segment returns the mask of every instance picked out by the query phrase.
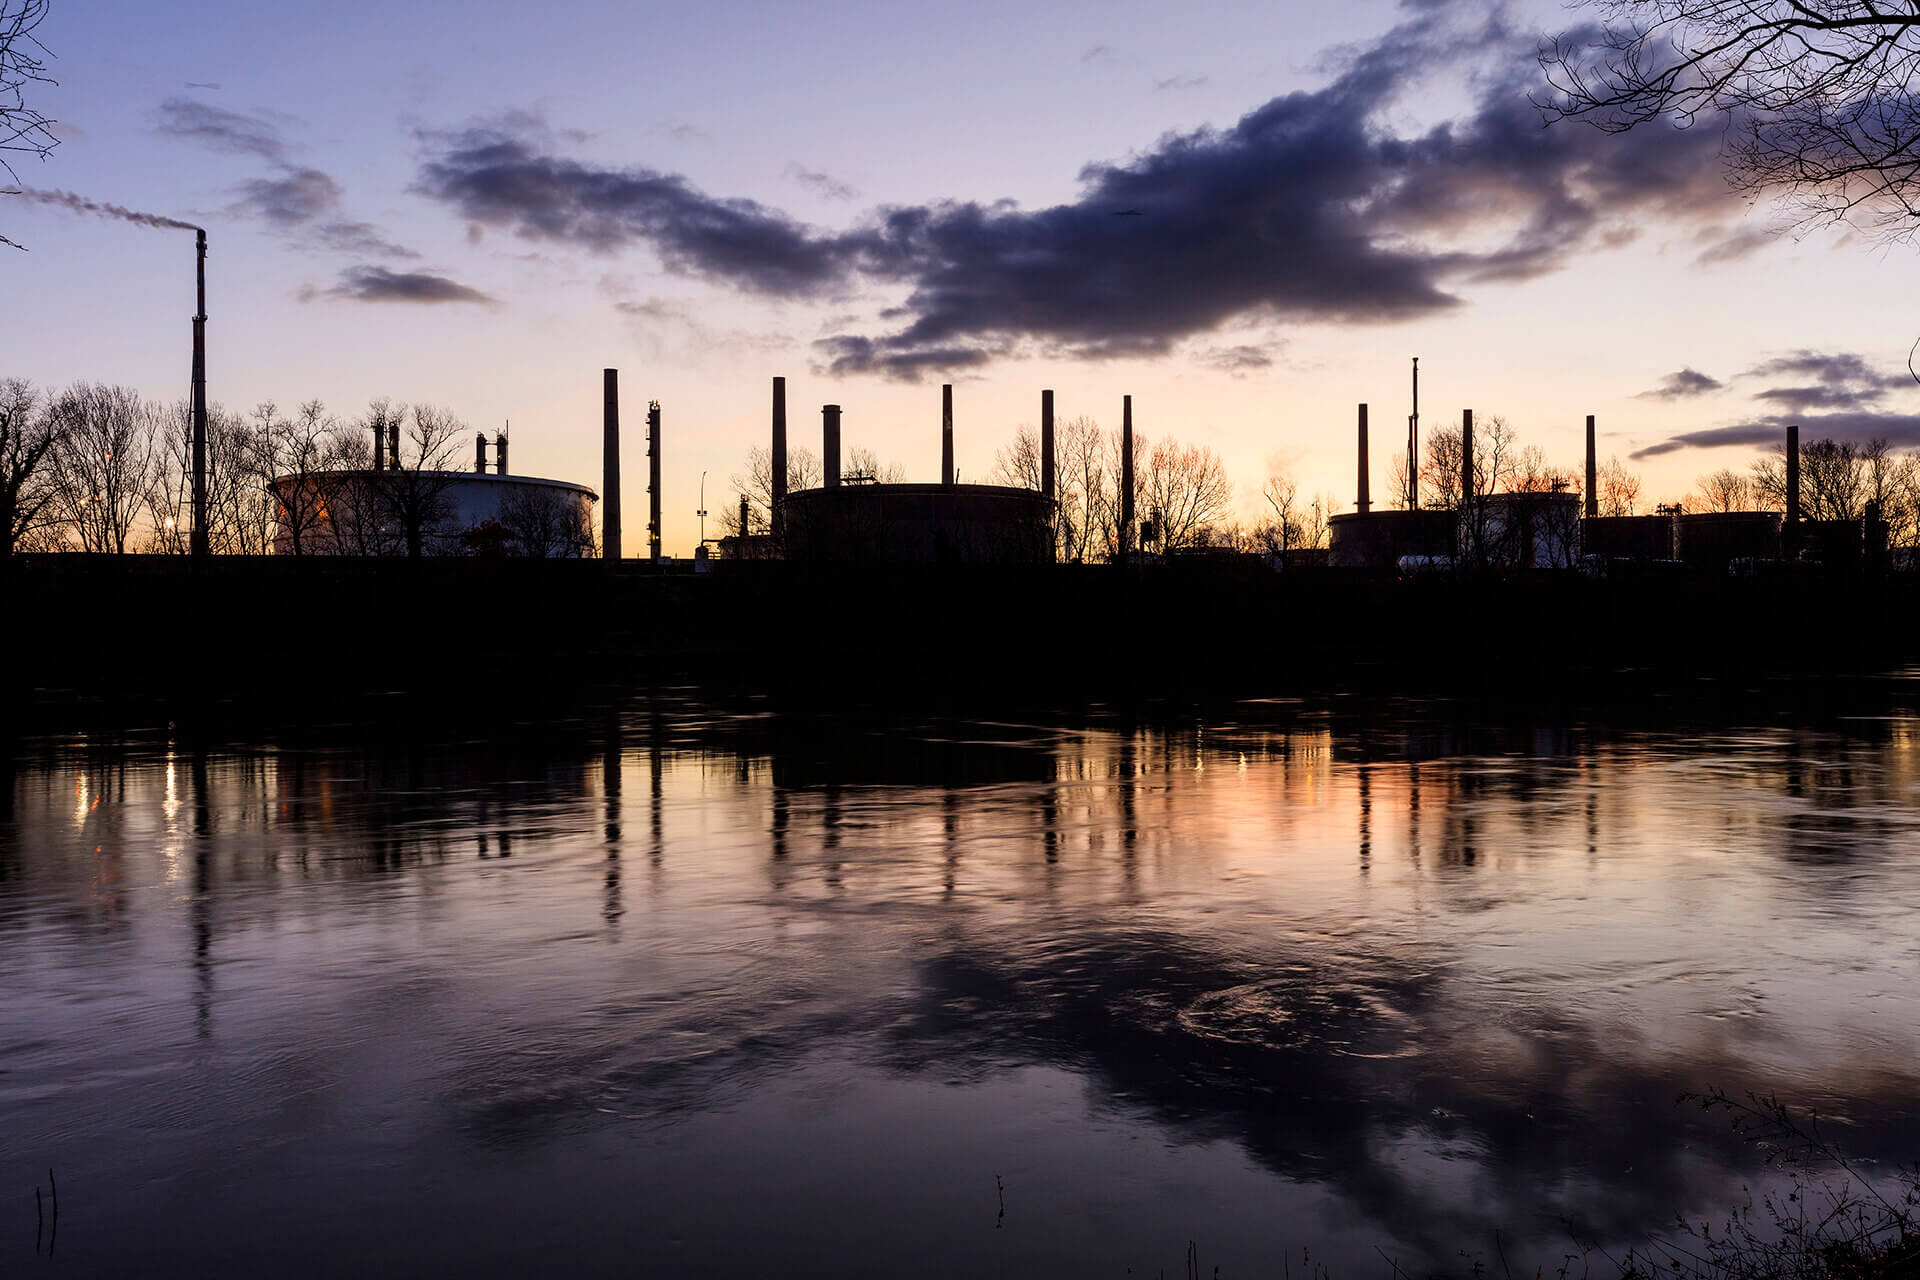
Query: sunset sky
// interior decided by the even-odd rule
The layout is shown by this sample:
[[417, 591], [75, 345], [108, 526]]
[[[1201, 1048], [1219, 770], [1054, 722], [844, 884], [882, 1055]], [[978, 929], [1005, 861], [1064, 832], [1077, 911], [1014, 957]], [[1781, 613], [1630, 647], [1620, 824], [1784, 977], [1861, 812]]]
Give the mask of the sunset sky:
[[[1703, 471], [1745, 464], [1787, 424], [1920, 448], [1920, 395], [1904, 368], [1920, 322], [1911, 305], [1914, 250], [1838, 230], [1782, 235], [1780, 211], [1728, 191], [1715, 128], [1609, 136], [1579, 124], [1539, 125], [1539, 40], [1593, 16], [1581, 8], [1430, 3], [970, 6], [548, 3], [345, 3], [317, 10], [216, 0], [179, 5], [59, 0], [41, 30], [60, 83], [34, 95], [64, 141], [48, 160], [16, 164], [23, 185], [194, 222], [209, 228], [209, 386], [227, 407], [320, 398], [346, 418], [376, 395], [441, 403], [489, 433], [511, 419], [515, 470], [599, 485], [600, 369], [622, 370], [629, 553], [644, 522], [644, 401], [664, 402], [666, 549], [691, 553], [702, 471], [715, 513], [767, 430], [768, 378], [785, 374], [796, 441], [817, 448], [820, 403], [844, 405], [844, 440], [937, 479], [940, 382], [954, 381], [960, 478], [977, 481], [1050, 386], [1061, 413], [1118, 425], [1121, 394], [1133, 394], [1138, 429], [1207, 444], [1223, 456], [1249, 516], [1270, 465], [1351, 507], [1354, 403], [1372, 403], [1376, 496], [1405, 433], [1409, 356], [1421, 357], [1423, 426], [1496, 413], [1566, 466], [1578, 465], [1584, 414], [1599, 415], [1601, 457], [1638, 455], [1646, 500], [1680, 496]], [[0, 201], [11, 316], [3, 376], [125, 382], [159, 399], [188, 389], [192, 236], [14, 198]]]

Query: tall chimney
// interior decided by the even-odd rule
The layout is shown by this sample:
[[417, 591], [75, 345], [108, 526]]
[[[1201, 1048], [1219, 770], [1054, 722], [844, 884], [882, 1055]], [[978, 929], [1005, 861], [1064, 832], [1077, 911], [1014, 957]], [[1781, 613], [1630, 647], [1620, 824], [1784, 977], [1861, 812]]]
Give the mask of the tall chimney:
[[1121, 515], [1119, 535], [1119, 552], [1122, 564], [1128, 560], [1132, 541], [1135, 503], [1135, 487], [1131, 396], [1126, 394], [1123, 398], [1121, 505]]
[[785, 380], [782, 375], [772, 378], [772, 439], [770, 469], [770, 526], [772, 534], [779, 535], [784, 527], [783, 505], [787, 492], [787, 434]]
[[476, 435], [476, 452], [474, 466], [475, 474], [485, 474], [487, 469], [487, 460], [486, 455], [487, 439], [483, 432]]
[[1787, 488], [1786, 521], [1795, 524], [1800, 518], [1800, 457], [1798, 425], [1787, 426], [1786, 449], [1786, 482]]
[[942, 384], [942, 464], [941, 485], [950, 487], [954, 485], [953, 401], [951, 384]]
[[840, 487], [840, 428], [841, 406], [830, 404], [823, 406], [822, 411], [824, 487], [831, 489]]
[[207, 239], [205, 230], [197, 230], [197, 310], [193, 320], [192, 388], [192, 467], [193, 471], [190, 551], [195, 558], [204, 558], [210, 554], [210, 542], [207, 524], [207, 422], [205, 347], [206, 306], [205, 301], [205, 265]]
[[1409, 419], [1407, 466], [1408, 509], [1417, 509], [1419, 505], [1419, 478], [1417, 444], [1419, 413], [1418, 408], [1418, 357], [1412, 357], [1412, 409]]
[[496, 448], [496, 472], [499, 476], [508, 474], [508, 438], [504, 430], [496, 434], [495, 442]]
[[1595, 518], [1599, 515], [1598, 498], [1597, 465], [1595, 426], [1595, 415], [1586, 415], [1586, 483], [1585, 514], [1587, 518]]
[[662, 497], [661, 488], [661, 407], [659, 401], [650, 401], [647, 419], [648, 435], [649, 483], [649, 522], [648, 531], [650, 560], [657, 565], [661, 559], [662, 521], [661, 510]]
[[618, 398], [618, 370], [608, 367], [603, 373], [603, 432], [602, 555], [604, 560], [617, 561], [621, 558], [620, 432]]
[[1042, 391], [1041, 424], [1041, 490], [1044, 497], [1050, 501], [1056, 497], [1055, 446], [1054, 423], [1054, 393], [1051, 389]]
[[381, 418], [376, 417], [372, 424], [373, 443], [372, 466], [375, 472], [384, 470], [385, 444], [385, 424]]
[[1473, 499], [1475, 482], [1473, 448], [1473, 411], [1467, 408], [1463, 413], [1460, 468], [1463, 506], [1470, 503]]
[[389, 466], [396, 471], [401, 469], [400, 440], [400, 423], [397, 417], [387, 425]]
[[750, 501], [747, 495], [743, 493], [739, 498], [739, 522], [738, 526], [742, 549], [744, 550], [744, 543], [750, 532]]
[[1358, 406], [1358, 489], [1357, 510], [1362, 514], [1370, 511], [1369, 461], [1368, 440], [1368, 405], [1361, 402]]

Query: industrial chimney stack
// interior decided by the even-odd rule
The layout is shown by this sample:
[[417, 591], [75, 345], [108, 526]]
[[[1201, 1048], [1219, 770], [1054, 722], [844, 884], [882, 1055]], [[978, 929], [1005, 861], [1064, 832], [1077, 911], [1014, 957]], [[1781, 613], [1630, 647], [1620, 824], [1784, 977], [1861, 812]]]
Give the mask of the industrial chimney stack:
[[485, 474], [487, 469], [487, 460], [486, 456], [487, 440], [483, 432], [476, 435], [476, 452], [474, 466], [474, 473], [479, 474]]
[[1418, 357], [1412, 357], [1412, 409], [1409, 418], [1409, 427], [1407, 461], [1408, 509], [1419, 509], [1419, 478], [1417, 454], [1417, 442], [1419, 417], [1418, 406]]
[[840, 484], [840, 429], [841, 407], [835, 404], [823, 405], [822, 412], [824, 487], [830, 489], [838, 488]]
[[1800, 519], [1800, 457], [1798, 425], [1787, 426], [1785, 466], [1787, 491], [1786, 508], [1786, 520], [1789, 525], [1796, 525]]
[[777, 537], [784, 531], [783, 505], [787, 492], [787, 431], [785, 381], [784, 376], [775, 376], [772, 381], [772, 438], [770, 468], [770, 530]]
[[496, 434], [495, 440], [496, 452], [496, 474], [504, 476], [508, 473], [508, 438], [504, 430]]
[[603, 428], [602, 557], [608, 561], [618, 561], [621, 557], [620, 433], [618, 399], [618, 369], [608, 368], [603, 371]]
[[953, 389], [951, 384], [942, 384], [942, 461], [941, 484], [951, 488], [955, 483], [953, 425]]
[[198, 229], [196, 242], [197, 308], [193, 321], [192, 387], [192, 527], [189, 550], [195, 558], [205, 558], [211, 553], [207, 521], [207, 415], [205, 349], [206, 306], [205, 299], [205, 263], [207, 248], [207, 232]]
[[1121, 501], [1121, 515], [1119, 535], [1119, 555], [1123, 564], [1128, 561], [1134, 530], [1135, 490], [1132, 409], [1130, 394], [1123, 397]]
[[662, 495], [661, 490], [661, 404], [657, 401], [650, 401], [648, 410], [649, 506], [649, 554], [651, 561], [657, 565], [661, 559], [662, 519], [661, 514]]
[[1056, 496], [1056, 479], [1054, 413], [1054, 393], [1051, 389], [1042, 391], [1041, 424], [1041, 490], [1044, 497], [1051, 502]]
[[1585, 513], [1587, 518], [1595, 518], [1599, 515], [1598, 500], [1597, 465], [1595, 427], [1595, 415], [1586, 415], [1586, 482]]
[[1368, 405], [1362, 402], [1358, 407], [1358, 486], [1357, 509], [1362, 514], [1370, 511], [1369, 457], [1368, 438]]

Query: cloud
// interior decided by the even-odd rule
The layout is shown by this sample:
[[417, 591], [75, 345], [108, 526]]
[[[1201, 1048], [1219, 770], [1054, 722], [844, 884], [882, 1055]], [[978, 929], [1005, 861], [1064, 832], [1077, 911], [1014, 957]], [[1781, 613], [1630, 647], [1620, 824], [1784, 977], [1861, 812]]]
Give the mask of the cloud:
[[1196, 353], [1195, 360], [1205, 367], [1237, 377], [1271, 368], [1275, 362], [1271, 347], [1264, 345], [1239, 344], [1225, 347], [1216, 346], [1206, 348]]
[[1629, 457], [1639, 460], [1691, 449], [1783, 444], [1787, 426], [1799, 425], [1803, 442], [1826, 438], [1864, 443], [1881, 438], [1898, 447], [1920, 447], [1920, 416], [1862, 411], [1807, 417], [1796, 415], [1775, 415], [1739, 424], [1682, 432], [1662, 442], [1634, 451]]
[[1207, 86], [1210, 82], [1209, 76], [1202, 74], [1187, 74], [1156, 80], [1154, 86], [1155, 90], [1160, 92], [1190, 90]]
[[277, 163], [286, 162], [287, 150], [277, 123], [269, 117], [233, 111], [186, 98], [175, 97], [166, 100], [160, 105], [157, 131], [165, 136], [227, 153], [252, 155]]
[[[1425, 9], [1348, 59], [1325, 87], [1275, 98], [1228, 126], [1167, 135], [1133, 158], [1084, 166], [1077, 199], [1043, 209], [956, 199], [877, 208], [846, 229], [818, 229], [755, 201], [709, 195], [678, 174], [578, 162], [524, 131], [496, 125], [431, 136], [415, 188], [473, 222], [605, 254], [644, 245], [667, 270], [774, 297], [819, 299], [850, 295], [860, 285], [899, 289], [904, 300], [883, 315], [895, 328], [834, 335], [820, 345], [833, 373], [876, 371], [906, 378], [1032, 349], [1080, 357], [1155, 355], [1235, 321], [1389, 322], [1416, 319], [1461, 305], [1460, 286], [1523, 281], [1552, 272], [1655, 218], [1664, 226], [1723, 222], [1733, 199], [1720, 176], [1718, 131], [1651, 125], [1620, 136], [1580, 127], [1544, 128], [1527, 95], [1537, 75], [1536, 42], [1491, 19], [1469, 22], [1452, 9]], [[1464, 117], [1413, 135], [1396, 132], [1385, 118], [1397, 92], [1425, 67], [1494, 61]]]
[[1743, 374], [1742, 378], [1811, 378], [1814, 382], [1772, 387], [1755, 393], [1754, 398], [1787, 411], [1863, 409], [1881, 400], [1889, 390], [1910, 384], [1907, 375], [1880, 372], [1858, 353], [1824, 353], [1802, 350], [1765, 361]]
[[1635, 398], [1673, 400], [1703, 395], [1723, 388], [1724, 384], [1715, 378], [1688, 367], [1666, 376], [1657, 387], [1638, 394]]
[[1729, 234], [1718, 228], [1710, 228], [1700, 237], [1708, 242], [1708, 246], [1693, 260], [1696, 266], [1712, 266], [1741, 260], [1776, 242], [1779, 238], [1776, 233], [1756, 228], [1746, 228]]
[[1109, 63], [1115, 59], [1115, 52], [1112, 47], [1104, 44], [1095, 44], [1087, 48], [1080, 56], [1080, 62], [1087, 65]]
[[848, 201], [856, 198], [859, 193], [854, 187], [825, 173], [809, 170], [797, 164], [790, 164], [785, 172], [786, 176], [830, 200]]
[[323, 296], [364, 302], [447, 303], [475, 303], [491, 305], [497, 301], [489, 295], [440, 275], [426, 272], [394, 272], [379, 266], [362, 264], [342, 272], [339, 284], [327, 290], [309, 290], [303, 293], [303, 301]]
[[227, 211], [237, 217], [258, 219], [285, 236], [311, 247], [363, 257], [417, 258], [419, 254], [388, 239], [373, 224], [348, 218], [343, 215], [344, 193], [339, 183], [323, 170], [295, 163], [277, 122], [266, 116], [235, 112], [176, 97], [161, 104], [158, 130], [162, 135], [218, 151], [257, 157], [268, 162], [269, 174], [241, 181], [233, 190], [236, 198]]

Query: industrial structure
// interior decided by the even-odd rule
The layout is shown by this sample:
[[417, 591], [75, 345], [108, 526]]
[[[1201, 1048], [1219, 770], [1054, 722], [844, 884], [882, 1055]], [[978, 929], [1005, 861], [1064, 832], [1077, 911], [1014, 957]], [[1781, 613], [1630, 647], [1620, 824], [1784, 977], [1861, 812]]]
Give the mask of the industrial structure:
[[337, 469], [278, 477], [271, 483], [276, 505], [275, 553], [346, 555], [501, 555], [534, 558], [579, 558], [593, 554], [592, 505], [597, 499], [591, 488], [571, 482], [508, 474], [508, 439], [504, 431], [495, 435], [493, 470], [488, 470], [488, 438], [478, 433], [471, 472], [403, 467], [398, 423], [374, 424], [372, 466], [359, 469]]

